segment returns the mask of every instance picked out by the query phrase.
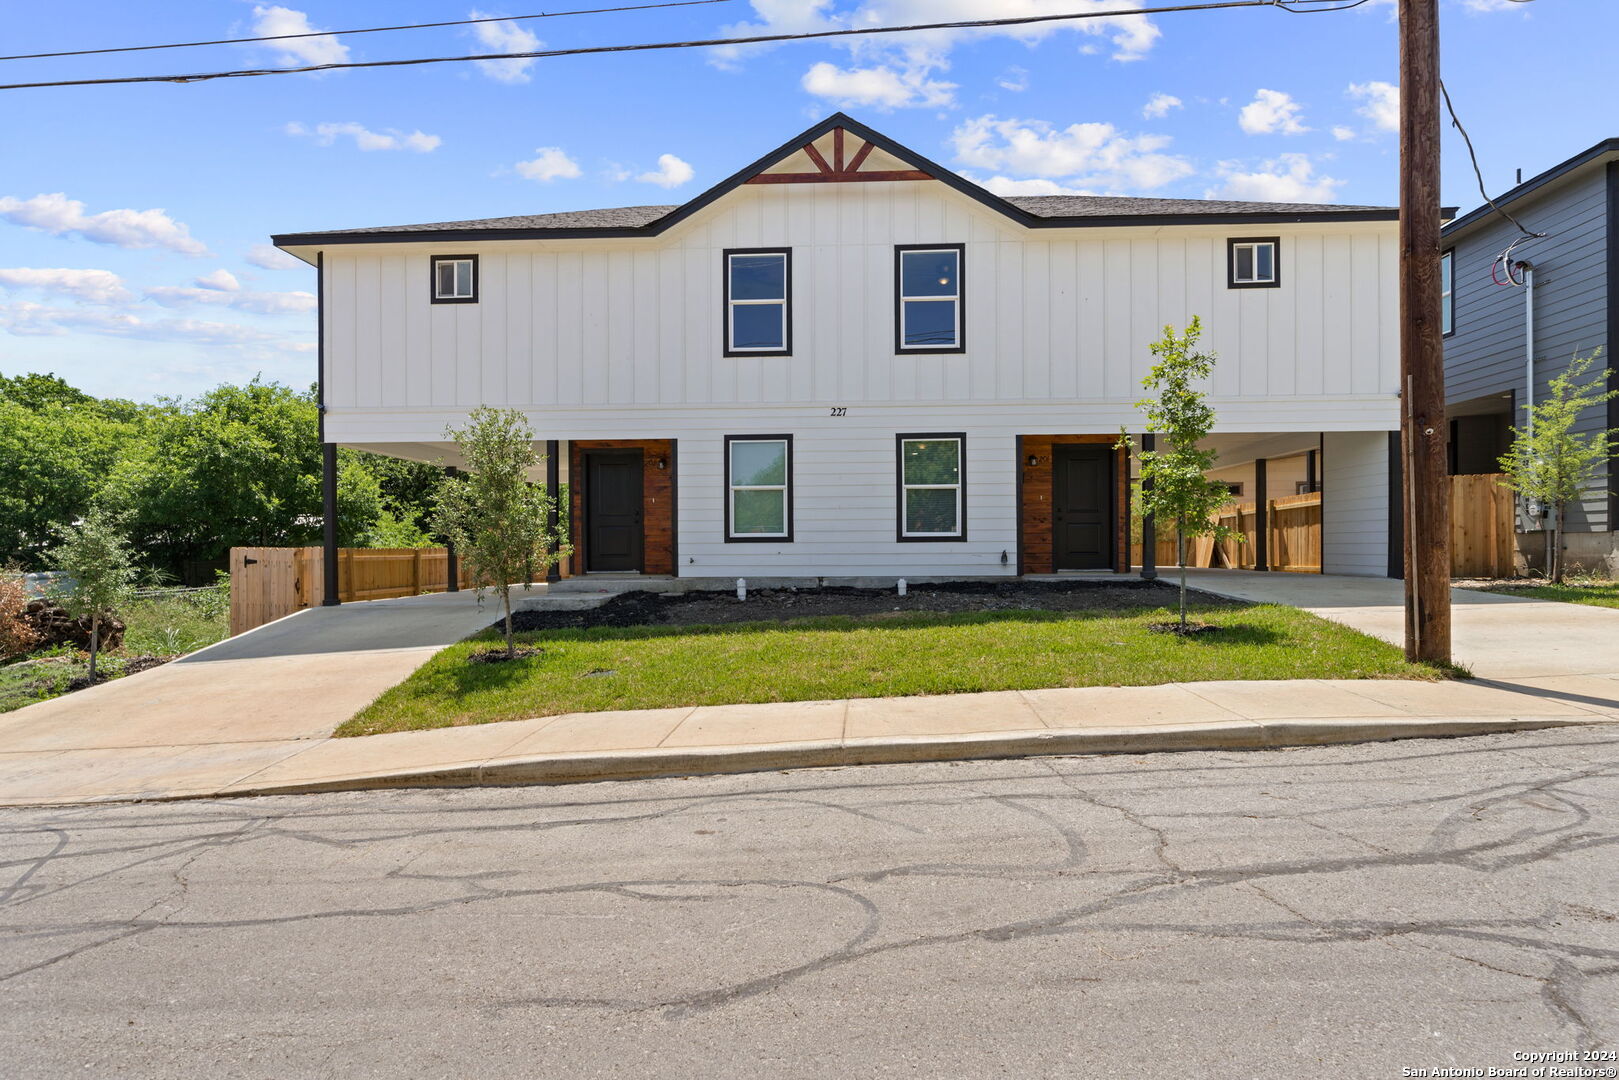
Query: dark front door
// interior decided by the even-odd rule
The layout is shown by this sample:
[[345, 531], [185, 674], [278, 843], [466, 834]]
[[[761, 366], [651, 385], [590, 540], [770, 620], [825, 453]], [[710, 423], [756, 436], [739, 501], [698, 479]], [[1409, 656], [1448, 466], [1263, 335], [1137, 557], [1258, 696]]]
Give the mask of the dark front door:
[[1053, 541], [1054, 570], [1113, 568], [1113, 449], [1104, 445], [1058, 446], [1053, 449]]
[[586, 485], [585, 512], [586, 521], [585, 552], [587, 571], [639, 571], [643, 568], [642, 482], [642, 456], [639, 450], [625, 451], [588, 451], [585, 456]]

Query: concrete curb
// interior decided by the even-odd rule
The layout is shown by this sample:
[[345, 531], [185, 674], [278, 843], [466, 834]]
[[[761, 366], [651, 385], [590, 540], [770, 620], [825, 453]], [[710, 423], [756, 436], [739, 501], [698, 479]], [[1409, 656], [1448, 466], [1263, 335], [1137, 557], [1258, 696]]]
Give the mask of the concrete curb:
[[246, 783], [207, 793], [191, 792], [154, 799], [185, 799], [320, 793], [398, 788], [545, 785], [864, 765], [1014, 758], [1053, 755], [1147, 753], [1178, 751], [1254, 750], [1422, 738], [1457, 737], [1616, 722], [1610, 718], [1564, 717], [1531, 718], [1385, 718], [1223, 722], [939, 736], [912, 736], [706, 748], [646, 749], [547, 755], [520, 759], [492, 759], [481, 764], [407, 770], [265, 785]]

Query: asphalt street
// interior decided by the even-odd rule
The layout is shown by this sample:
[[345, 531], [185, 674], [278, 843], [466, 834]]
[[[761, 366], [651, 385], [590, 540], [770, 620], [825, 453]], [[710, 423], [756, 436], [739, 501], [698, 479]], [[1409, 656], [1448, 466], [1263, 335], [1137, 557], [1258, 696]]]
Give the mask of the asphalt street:
[[0, 1076], [23, 1077], [1159, 1077], [1402, 1077], [1419, 1070], [1541, 1067], [1521, 1055], [1595, 1053], [1559, 1067], [1612, 1070], [1619, 1035], [1619, 732], [1577, 727], [1474, 738], [1259, 752], [1167, 754], [879, 767], [544, 788], [407, 791], [0, 812]]

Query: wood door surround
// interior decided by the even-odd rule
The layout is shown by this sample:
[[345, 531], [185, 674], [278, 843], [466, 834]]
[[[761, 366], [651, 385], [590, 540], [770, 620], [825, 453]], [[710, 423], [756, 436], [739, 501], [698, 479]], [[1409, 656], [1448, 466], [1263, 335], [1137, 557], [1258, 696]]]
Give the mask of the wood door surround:
[[575, 552], [570, 560], [570, 572], [577, 573], [599, 569], [591, 552], [589, 478], [588, 457], [597, 451], [639, 452], [641, 468], [641, 498], [640, 571], [649, 575], [677, 575], [677, 544], [674, 526], [676, 498], [676, 440], [662, 439], [637, 440], [573, 440], [569, 446], [569, 507], [570, 533]]
[[1112, 480], [1111, 541], [1107, 546], [1109, 557], [1099, 568], [1121, 573], [1129, 572], [1128, 459], [1125, 454], [1112, 448], [1118, 436], [1106, 434], [1078, 435], [1024, 435], [1017, 438], [1017, 474], [1019, 481], [1018, 565], [1020, 574], [1050, 574], [1058, 569], [1055, 547], [1055, 455], [1063, 447], [1074, 446], [1100, 447], [1108, 453]]

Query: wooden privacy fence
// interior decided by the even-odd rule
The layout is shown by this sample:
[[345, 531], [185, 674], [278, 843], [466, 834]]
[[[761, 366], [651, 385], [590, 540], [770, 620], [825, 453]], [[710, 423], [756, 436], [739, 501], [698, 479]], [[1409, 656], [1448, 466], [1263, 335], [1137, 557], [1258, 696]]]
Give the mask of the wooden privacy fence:
[[[1274, 571], [1315, 573], [1321, 571], [1322, 493], [1314, 492], [1268, 500], [1268, 567]], [[1238, 536], [1217, 543], [1211, 536], [1188, 540], [1187, 566], [1251, 569], [1257, 565], [1259, 516], [1256, 503], [1230, 503], [1217, 514], [1217, 521]], [[1178, 565], [1175, 537], [1158, 539], [1156, 547], [1158, 566]], [[1136, 544], [1133, 548], [1133, 558], [1139, 564], [1143, 546]]]
[[1478, 474], [1451, 476], [1451, 510], [1450, 539], [1453, 577], [1513, 577], [1515, 572], [1515, 509], [1513, 491], [1501, 485], [1506, 474]]
[[[321, 601], [324, 555], [320, 546], [288, 548], [232, 548], [230, 552], [231, 601], [230, 631], [233, 636]], [[446, 591], [448, 555], [444, 547], [413, 549], [339, 548], [339, 599], [344, 603]], [[470, 587], [470, 578], [463, 563], [459, 575], [461, 587]]]

